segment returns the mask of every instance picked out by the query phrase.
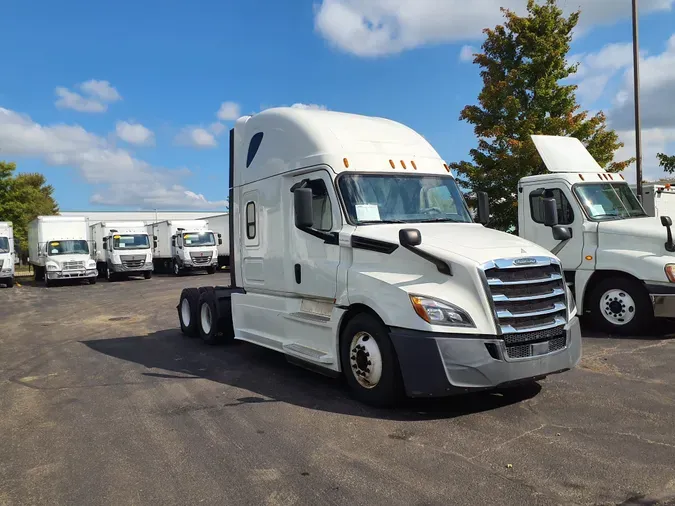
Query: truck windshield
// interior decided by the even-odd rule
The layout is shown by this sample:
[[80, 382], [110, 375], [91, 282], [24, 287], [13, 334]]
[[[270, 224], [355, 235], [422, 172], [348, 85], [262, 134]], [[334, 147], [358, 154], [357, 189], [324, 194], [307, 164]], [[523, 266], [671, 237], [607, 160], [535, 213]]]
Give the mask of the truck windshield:
[[647, 217], [646, 213], [627, 183], [591, 183], [589, 184], [581, 184], [575, 185], [574, 191], [584, 207], [586, 212], [591, 219], [600, 221], [632, 218], [637, 217]]
[[0, 253], [9, 253], [9, 239], [6, 237], [0, 237]]
[[461, 192], [452, 176], [418, 175], [347, 174], [343, 174], [337, 181], [343, 201], [350, 220], [357, 225], [383, 223], [442, 222], [452, 222], [469, 223], [473, 222]]
[[113, 235], [113, 249], [149, 249], [149, 240], [147, 234], [130, 234], [128, 235]]
[[55, 255], [76, 254], [88, 254], [90, 251], [86, 240], [61, 240], [59, 241], [52, 241], [47, 244], [47, 253], [51, 256]]
[[187, 233], [183, 234], [183, 239], [185, 247], [206, 246], [215, 246], [215, 238], [213, 232], [196, 232], [194, 233]]

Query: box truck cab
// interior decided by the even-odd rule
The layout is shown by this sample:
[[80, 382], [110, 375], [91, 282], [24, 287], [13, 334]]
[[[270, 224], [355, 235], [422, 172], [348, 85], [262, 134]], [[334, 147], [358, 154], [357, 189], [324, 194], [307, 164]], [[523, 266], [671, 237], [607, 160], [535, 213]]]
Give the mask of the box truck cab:
[[[521, 179], [518, 186], [518, 213], [519, 235], [552, 251], [560, 258], [567, 282], [572, 287], [579, 311], [590, 316], [593, 322], [608, 332], [629, 334], [645, 330], [658, 317], [675, 318], [675, 246], [673, 242], [671, 217], [662, 214], [658, 218], [649, 216], [621, 175], [605, 172], [577, 138], [533, 135], [532, 139], [549, 172]], [[554, 201], [557, 209], [557, 223], [548, 222], [541, 211], [546, 199]]]
[[13, 287], [15, 270], [16, 256], [14, 248], [14, 242], [12, 222], [0, 222], [0, 285], [4, 284], [8, 288]]
[[144, 276], [146, 280], [152, 278], [153, 262], [151, 244], [145, 223], [141, 221], [137, 222], [130, 221], [126, 222], [99, 222], [90, 226], [90, 235], [92, 243], [92, 256], [96, 261], [99, 276], [111, 281], [130, 276]]
[[[359, 399], [376, 404], [391, 404], [403, 393], [412, 396], [441, 396], [526, 382], [575, 367], [581, 356], [581, 335], [573, 301], [565, 286], [558, 258], [543, 248], [519, 237], [488, 229], [473, 221], [458, 185], [440, 156], [423, 137], [406, 126], [390, 120], [336, 112], [276, 108], [238, 119], [230, 135], [230, 262], [232, 286], [184, 290], [177, 307], [183, 333], [199, 333], [207, 343], [229, 338], [243, 340], [283, 353], [291, 361], [328, 374], [343, 374]], [[484, 193], [481, 197], [481, 222], [488, 215]]]
[[[642, 195], [641, 204], [648, 215], [653, 217], [668, 216], [672, 218], [675, 216], [675, 188], [670, 184], [642, 184]], [[631, 189], [635, 192], [637, 191], [636, 185], [631, 185]]]
[[229, 236], [229, 214], [220, 214], [218, 215], [210, 216], [205, 218], [208, 222], [209, 226], [218, 237], [218, 245], [217, 249], [218, 253], [218, 269], [229, 266], [230, 245]]
[[90, 255], [88, 226], [85, 217], [53, 216], [39, 216], [29, 223], [28, 232], [29, 254], [29, 261], [34, 267], [36, 280], [44, 280], [45, 286], [49, 287], [60, 281], [70, 279], [80, 279], [87, 280], [92, 284], [96, 282], [97, 273], [96, 264]]
[[170, 268], [174, 275], [178, 276], [187, 271], [200, 270], [205, 270], [210, 274], [214, 274], [218, 264], [218, 253], [217, 246], [222, 243], [221, 234], [217, 234], [210, 230], [208, 220], [168, 220], [149, 225], [149, 232], [153, 235], [154, 257], [156, 263], [165, 268]]

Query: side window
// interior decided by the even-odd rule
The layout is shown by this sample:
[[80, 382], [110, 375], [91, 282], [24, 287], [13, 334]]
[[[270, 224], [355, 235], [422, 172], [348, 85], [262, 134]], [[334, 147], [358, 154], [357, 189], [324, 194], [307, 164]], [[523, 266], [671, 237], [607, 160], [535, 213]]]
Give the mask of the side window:
[[248, 202], [246, 206], [246, 235], [249, 240], [255, 239], [256, 235], [256, 210], [254, 202]]
[[543, 201], [544, 198], [554, 198], [556, 202], [559, 221], [560, 225], [571, 225], [574, 221], [574, 215], [573, 208], [569, 201], [563, 192], [559, 188], [549, 189], [540, 188], [530, 193], [529, 198], [530, 202], [531, 216], [536, 223], [544, 224]]
[[248, 149], [246, 167], [248, 168], [252, 162], [254, 158], [257, 153], [262, 141], [263, 137], [263, 132], [258, 132], [252, 136]]
[[325, 182], [321, 179], [316, 179], [308, 182], [306, 187], [312, 189], [313, 201], [313, 216], [314, 228], [321, 231], [331, 231], [333, 227], [332, 212], [332, 208], [330, 199]]

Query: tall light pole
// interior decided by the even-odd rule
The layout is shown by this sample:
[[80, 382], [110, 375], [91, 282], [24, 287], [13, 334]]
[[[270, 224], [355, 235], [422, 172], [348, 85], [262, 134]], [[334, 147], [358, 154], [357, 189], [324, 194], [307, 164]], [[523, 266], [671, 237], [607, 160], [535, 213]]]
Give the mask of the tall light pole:
[[636, 162], [637, 196], [642, 202], [642, 156], [641, 133], [640, 106], [640, 89], [639, 66], [639, 48], [638, 25], [638, 11], [637, 0], [632, 0], [632, 16], [633, 38], [633, 52], [634, 84], [635, 127], [636, 151]]

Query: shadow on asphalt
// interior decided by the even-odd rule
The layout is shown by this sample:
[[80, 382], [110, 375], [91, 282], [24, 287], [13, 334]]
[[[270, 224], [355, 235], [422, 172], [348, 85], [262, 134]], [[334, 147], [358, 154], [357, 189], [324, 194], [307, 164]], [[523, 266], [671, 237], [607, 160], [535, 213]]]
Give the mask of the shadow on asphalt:
[[82, 341], [90, 349], [112, 357], [141, 365], [150, 370], [143, 372], [144, 376], [170, 380], [202, 378], [243, 389], [257, 395], [242, 398], [226, 406], [212, 406], [219, 408], [259, 402], [282, 402], [310, 409], [362, 417], [405, 421], [453, 418], [475, 413], [493, 410], [532, 398], [540, 392], [541, 388], [537, 383], [502, 393], [483, 392], [439, 399], [406, 399], [399, 408], [390, 410], [371, 408], [351, 398], [343, 381], [326, 377], [290, 364], [281, 353], [243, 342], [217, 347], [206, 346], [200, 340], [183, 337], [179, 330], [164, 330], [144, 336]]
[[675, 338], [675, 319], [658, 319], [653, 327], [643, 331], [641, 335], [624, 336], [617, 334], [609, 334], [596, 330], [587, 317], [581, 319], [583, 338], [596, 339], [619, 339], [642, 340], [649, 340], [653, 339], [660, 340], [664, 339]]

